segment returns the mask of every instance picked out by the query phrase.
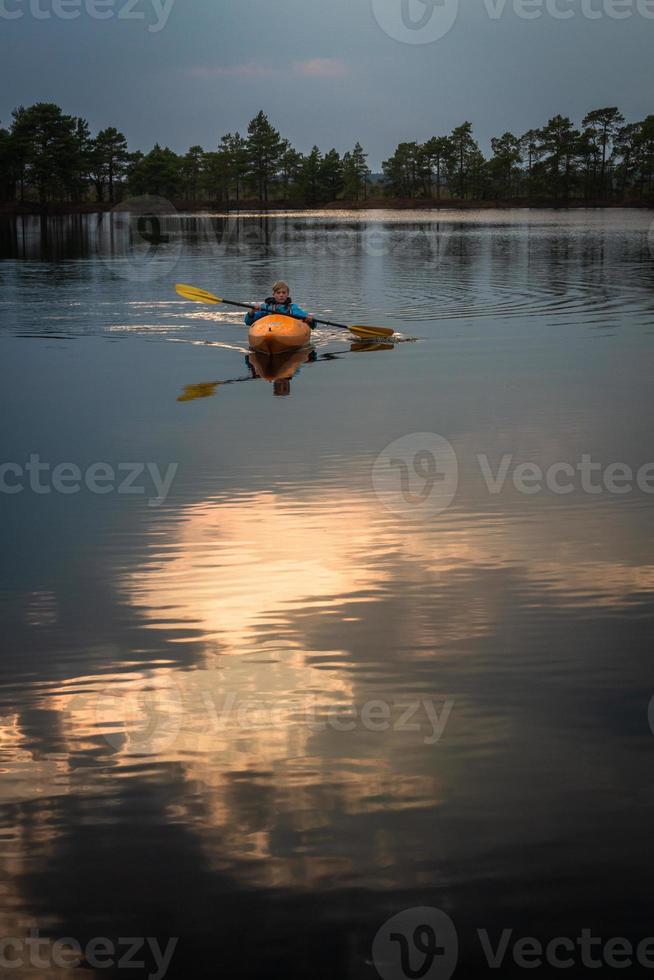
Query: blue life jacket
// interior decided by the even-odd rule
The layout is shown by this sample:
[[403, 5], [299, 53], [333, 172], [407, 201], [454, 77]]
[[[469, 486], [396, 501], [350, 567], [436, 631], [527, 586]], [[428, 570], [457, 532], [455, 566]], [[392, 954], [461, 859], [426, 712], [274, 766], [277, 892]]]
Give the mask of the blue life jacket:
[[286, 315], [291, 315], [305, 320], [309, 314], [297, 305], [293, 303], [291, 297], [288, 298], [285, 304], [275, 304], [273, 297], [269, 297], [258, 311], [249, 311], [244, 318], [245, 324], [249, 327], [259, 319], [265, 316], [275, 313]]

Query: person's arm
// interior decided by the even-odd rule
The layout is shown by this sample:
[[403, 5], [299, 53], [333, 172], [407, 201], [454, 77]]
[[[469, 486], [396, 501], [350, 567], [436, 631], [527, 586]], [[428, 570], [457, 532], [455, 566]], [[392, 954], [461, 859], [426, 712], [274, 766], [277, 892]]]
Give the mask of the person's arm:
[[252, 326], [255, 321], [262, 315], [264, 310], [267, 309], [266, 304], [252, 304], [255, 308], [254, 310], [248, 311], [244, 318], [244, 321], [247, 326]]
[[291, 307], [291, 312], [296, 316], [301, 318], [307, 322], [312, 328], [312, 330], [314, 326], [313, 321], [314, 320], [313, 316], [305, 311], [300, 307], [297, 304], [293, 303]]

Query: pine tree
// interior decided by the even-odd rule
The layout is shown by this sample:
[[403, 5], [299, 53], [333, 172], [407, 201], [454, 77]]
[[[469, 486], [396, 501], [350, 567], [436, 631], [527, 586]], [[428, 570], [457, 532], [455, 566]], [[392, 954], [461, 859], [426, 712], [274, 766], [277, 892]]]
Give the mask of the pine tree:
[[640, 190], [641, 196], [647, 195], [651, 197], [654, 187], [654, 115], [649, 115], [641, 122], [638, 143], [640, 174]]
[[321, 172], [323, 159], [318, 147], [314, 146], [309, 154], [303, 159], [300, 170], [299, 178], [299, 182], [305, 202], [310, 205], [314, 205], [320, 202], [321, 196]]
[[336, 149], [332, 149], [324, 155], [320, 169], [321, 199], [328, 201], [335, 201], [343, 188], [343, 165], [339, 154]]
[[494, 155], [489, 165], [489, 172], [494, 182], [497, 196], [510, 199], [513, 195], [518, 174], [518, 166], [522, 162], [521, 143], [520, 139], [508, 131], [500, 137], [491, 139], [491, 145]]
[[228, 133], [222, 137], [219, 152], [224, 153], [224, 162], [226, 167], [228, 184], [234, 186], [236, 202], [240, 202], [241, 187], [248, 174], [249, 168], [249, 153], [248, 142], [238, 132], [234, 134]]
[[127, 143], [125, 136], [114, 127], [109, 127], [99, 132], [94, 142], [93, 159], [93, 172], [97, 195], [100, 202], [104, 199], [104, 188], [108, 186], [109, 196], [109, 202], [113, 204], [115, 195], [114, 186], [124, 176], [130, 159]]
[[459, 199], [464, 200], [468, 191], [470, 180], [471, 164], [475, 155], [479, 153], [479, 148], [472, 135], [472, 126], [470, 122], [466, 122], [460, 126], [455, 128], [450, 137], [453, 152], [450, 164], [449, 175], [453, 184], [457, 188]]
[[367, 155], [358, 141], [350, 154], [346, 153], [343, 158], [344, 172], [344, 185], [346, 198], [358, 201], [361, 195], [365, 201], [367, 195], [368, 183], [371, 173], [367, 163]]
[[425, 157], [421, 147], [417, 142], [404, 142], [399, 144], [393, 156], [382, 163], [385, 181], [388, 192], [394, 196], [412, 198], [417, 196], [418, 189], [424, 179]]
[[216, 197], [219, 202], [229, 199], [229, 192], [231, 176], [230, 160], [225, 150], [220, 150], [208, 152], [204, 155], [202, 177], [203, 186], [209, 197]]
[[43, 204], [49, 199], [60, 195], [62, 187], [67, 182], [71, 164], [76, 162], [78, 147], [76, 140], [76, 122], [74, 118], [63, 113], [59, 106], [51, 103], [38, 103], [28, 108], [20, 107], [14, 111], [11, 133], [21, 164], [21, 183], [33, 186], [36, 190], [39, 202]]
[[448, 137], [433, 137], [423, 145], [423, 153], [428, 196], [431, 197], [431, 189], [433, 177], [436, 177], [436, 199], [440, 201], [443, 176], [447, 168], [451, 166], [452, 158], [454, 150], [451, 141]]
[[634, 186], [637, 170], [638, 151], [639, 139], [642, 129], [642, 123], [632, 123], [621, 127], [614, 136], [611, 160], [614, 167], [619, 160], [618, 172], [620, 183], [620, 192], [623, 199], [626, 195], [628, 186]]
[[15, 200], [18, 177], [18, 163], [15, 145], [11, 135], [7, 129], [0, 127], [0, 201], [11, 201]]
[[267, 202], [269, 186], [278, 171], [280, 158], [282, 154], [284, 145], [279, 133], [270, 123], [264, 112], [260, 111], [254, 119], [248, 124], [248, 144], [249, 172], [258, 189], [260, 200]]
[[607, 193], [606, 178], [606, 167], [609, 156], [609, 148], [620, 127], [625, 121], [623, 116], [615, 106], [596, 110], [587, 114], [581, 124], [588, 129], [593, 142], [598, 149], [598, 154], [601, 159], [598, 191], [601, 197]]
[[184, 195], [192, 200], [197, 200], [198, 193], [204, 162], [204, 151], [202, 146], [198, 145], [192, 145], [182, 159], [182, 175], [184, 183]]
[[130, 189], [137, 194], [151, 194], [168, 198], [174, 198], [179, 192], [183, 178], [182, 167], [182, 159], [167, 147], [162, 148], [157, 142], [150, 152], [141, 159], [136, 166], [130, 180]]
[[549, 174], [550, 192], [555, 198], [568, 201], [572, 185], [576, 177], [576, 164], [580, 151], [581, 133], [575, 129], [569, 118], [558, 115], [550, 120], [540, 133], [542, 143], [545, 154], [549, 154], [543, 162]]
[[70, 153], [68, 169], [63, 182], [68, 185], [71, 201], [81, 201], [86, 193], [93, 164], [94, 143], [91, 138], [88, 122], [84, 119], [74, 116], [74, 142], [70, 147]]
[[520, 139], [520, 143], [523, 159], [526, 158], [527, 167], [526, 176], [526, 191], [527, 195], [533, 195], [536, 189], [538, 178], [538, 164], [544, 152], [542, 144], [541, 131], [537, 129], [529, 129]]
[[279, 162], [279, 170], [281, 178], [284, 197], [287, 200], [291, 194], [291, 188], [296, 187], [297, 189], [304, 159], [302, 155], [292, 147], [288, 140], [284, 140], [282, 151]]

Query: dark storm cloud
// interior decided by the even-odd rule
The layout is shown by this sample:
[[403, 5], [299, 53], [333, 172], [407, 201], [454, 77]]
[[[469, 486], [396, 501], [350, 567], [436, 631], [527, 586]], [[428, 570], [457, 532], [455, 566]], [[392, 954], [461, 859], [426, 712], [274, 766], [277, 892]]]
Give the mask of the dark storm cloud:
[[0, 96], [0, 120], [6, 125], [13, 107], [41, 100], [57, 101], [67, 112], [86, 116], [94, 129], [113, 124], [125, 131], [132, 148], [149, 149], [155, 140], [182, 151], [195, 142], [212, 148], [224, 131], [242, 129], [261, 107], [292, 142], [304, 151], [314, 143], [343, 150], [361, 139], [375, 168], [400, 140], [423, 139], [470, 119], [484, 148], [492, 136], [508, 129], [520, 133], [561, 111], [577, 121], [591, 108], [616, 104], [630, 120], [652, 112], [650, 59], [654, 27], [653, 0], [474, 0], [335, 0], [326, 5], [297, 0], [222, 2], [211, 0], [0, 0], [0, 52], [3, 80]]

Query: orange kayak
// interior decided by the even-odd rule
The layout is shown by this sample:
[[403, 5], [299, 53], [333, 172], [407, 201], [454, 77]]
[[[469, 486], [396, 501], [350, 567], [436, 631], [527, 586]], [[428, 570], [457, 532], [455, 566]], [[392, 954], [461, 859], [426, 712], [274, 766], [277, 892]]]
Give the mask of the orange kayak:
[[307, 345], [311, 335], [311, 329], [305, 322], [280, 314], [273, 314], [262, 317], [249, 328], [248, 338], [250, 347], [255, 351], [267, 354], [277, 354], [295, 351]]

